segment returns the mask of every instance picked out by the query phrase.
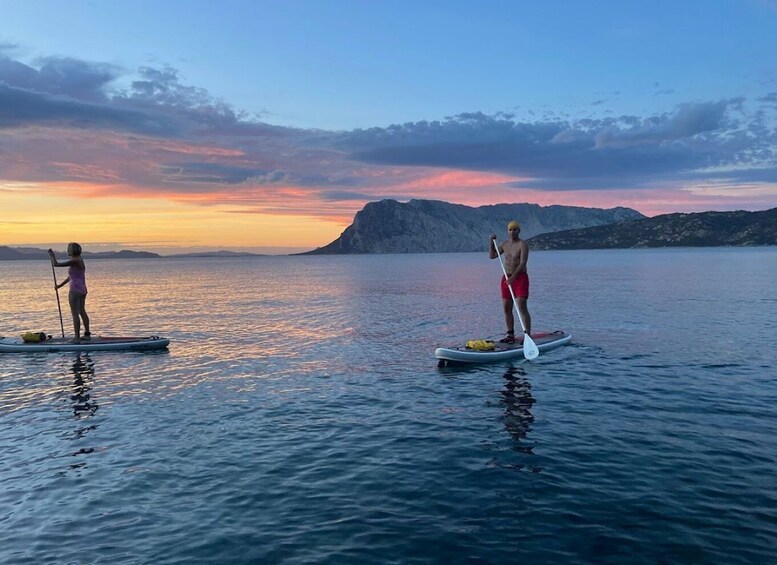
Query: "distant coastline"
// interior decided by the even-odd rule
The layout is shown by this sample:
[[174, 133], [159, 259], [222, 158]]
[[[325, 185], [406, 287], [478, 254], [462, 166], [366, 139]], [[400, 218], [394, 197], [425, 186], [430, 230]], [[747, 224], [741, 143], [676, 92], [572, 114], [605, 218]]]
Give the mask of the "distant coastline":
[[[777, 207], [768, 210], [753, 212], [744, 211], [665, 214], [648, 218], [635, 218], [579, 229], [553, 230], [528, 238], [529, 247], [536, 250], [554, 250], [627, 248], [766, 246], [777, 245]], [[412, 253], [435, 252], [481, 252], [476, 249], [463, 248], [454, 241], [450, 241], [450, 248], [428, 249], [421, 245], [407, 245], [400, 252], [392, 248], [382, 249], [376, 245], [387, 236], [384, 232], [372, 234], [368, 229], [373, 223], [385, 231], [401, 214], [388, 215], [381, 213], [371, 222], [359, 221], [358, 213], [350, 229], [360, 241], [372, 240], [374, 250], [368, 251], [361, 248], [322, 253], [323, 247], [300, 253], [286, 253], [281, 255]], [[164, 255], [147, 251], [120, 250], [103, 252], [83, 252], [84, 259], [150, 259], [245, 258], [272, 256], [268, 254], [224, 250], [183, 253]], [[48, 260], [47, 250], [41, 248], [0, 246], [0, 261], [29, 260]], [[424, 243], [434, 239], [439, 223], [428, 222], [402, 223], [410, 239]], [[439, 222], [445, 221], [455, 234], [459, 228], [454, 215], [436, 214]], [[477, 246], [481, 238], [484, 246], [492, 222], [478, 226], [477, 233], [483, 236], [472, 245]], [[418, 201], [427, 207], [447, 209], [448, 204], [428, 201]], [[382, 206], [400, 206], [390, 201], [381, 201]], [[56, 251], [58, 257], [65, 259], [66, 252]], [[455, 240], [455, 235], [445, 240]], [[467, 208], [458, 205], [459, 210]]]
[[744, 211], [722, 212], [678, 213], [661, 215], [625, 223], [623, 222], [607, 225], [542, 234], [530, 239], [528, 243], [532, 249], [542, 250], [606, 249], [689, 247], [748, 247], [777, 245], [777, 207], [768, 210], [753, 212]]
[[[246, 252], [237, 252], [224, 250], [209, 252], [198, 252], [163, 255], [157, 253], [145, 251], [119, 250], [121, 251], [93, 252], [83, 251], [83, 257], [90, 260], [97, 259], [164, 259], [173, 258], [177, 259], [200, 258], [222, 258], [261, 257], [269, 255]], [[27, 260], [48, 260], [49, 256], [46, 249], [30, 247], [22, 247], [0, 246], [0, 261]], [[54, 251], [61, 260], [66, 257], [66, 251]]]

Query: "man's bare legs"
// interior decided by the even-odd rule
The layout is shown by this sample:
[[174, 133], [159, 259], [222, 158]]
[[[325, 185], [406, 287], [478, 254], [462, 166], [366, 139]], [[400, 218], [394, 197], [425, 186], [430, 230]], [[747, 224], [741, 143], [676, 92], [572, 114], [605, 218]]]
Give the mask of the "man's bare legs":
[[527, 303], [527, 298], [521, 297], [517, 297], [516, 299], [520, 316], [524, 323], [525, 330], [531, 337], [531, 316], [528, 310]]
[[508, 335], [514, 335], [514, 327], [515, 323], [513, 311], [514, 311], [514, 305], [512, 299], [503, 299], [503, 307], [505, 319], [507, 330]]
[[[503, 306], [508, 335], [514, 335], [515, 331], [514, 328], [515, 324], [514, 311], [514, 304], [512, 299], [503, 299]], [[531, 316], [528, 310], [527, 303], [527, 298], [517, 297], [516, 299], [518, 310], [527, 333], [531, 336]]]

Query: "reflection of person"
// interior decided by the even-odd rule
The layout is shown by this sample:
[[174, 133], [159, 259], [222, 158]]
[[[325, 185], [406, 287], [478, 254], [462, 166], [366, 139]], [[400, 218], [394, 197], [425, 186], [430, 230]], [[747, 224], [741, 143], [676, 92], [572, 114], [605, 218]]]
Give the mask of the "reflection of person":
[[[517, 307], [527, 334], [531, 335], [531, 318], [527, 305], [529, 294], [529, 279], [527, 271], [527, 264], [529, 252], [528, 246], [525, 240], [520, 239], [520, 224], [516, 221], [511, 221], [508, 225], [508, 239], [499, 245], [499, 253], [503, 255], [504, 267], [508, 278], [501, 277], [501, 293], [507, 331], [506, 336], [499, 341], [506, 343], [512, 343], [516, 342], [514, 326], [513, 303], [508, 284], [512, 289], [516, 299]], [[491, 259], [497, 258], [497, 253], [493, 243], [496, 239], [497, 235], [492, 235], [489, 244], [489, 255]]]
[[91, 400], [91, 382], [94, 377], [94, 365], [88, 354], [79, 354], [72, 365], [72, 372], [74, 377], [73, 384], [73, 393], [71, 397], [73, 404], [74, 415], [79, 418], [92, 416], [98, 408], [97, 404]]
[[[71, 370], [73, 378], [72, 387], [69, 391], [70, 406], [77, 425], [72, 439], [78, 440], [83, 438], [91, 431], [96, 429], [97, 425], [91, 419], [99, 408], [91, 393], [95, 375], [94, 363], [87, 353], [78, 353], [71, 366]], [[82, 447], [72, 454], [75, 456], [94, 453], [95, 447]], [[69, 465], [70, 468], [78, 468], [86, 466], [86, 462], [79, 462]]]
[[49, 248], [48, 252], [53, 266], [58, 267], [68, 267], [68, 277], [55, 288], [60, 288], [69, 282], [70, 286], [68, 298], [73, 320], [74, 332], [73, 343], [79, 343], [81, 339], [81, 320], [83, 320], [84, 330], [83, 338], [87, 340], [91, 338], [89, 318], [85, 309], [85, 302], [87, 294], [87, 289], [85, 279], [85, 264], [81, 257], [82, 249], [78, 243], [68, 243], [67, 254], [72, 258], [63, 262], [57, 261], [53, 250]]
[[516, 446], [517, 450], [526, 453], [532, 453], [533, 445], [524, 444], [534, 421], [534, 417], [531, 410], [535, 400], [532, 395], [530, 382], [525, 378], [526, 374], [524, 370], [520, 368], [510, 367], [504, 375], [506, 382], [505, 389], [501, 392], [505, 410], [504, 420], [506, 429], [520, 444]]

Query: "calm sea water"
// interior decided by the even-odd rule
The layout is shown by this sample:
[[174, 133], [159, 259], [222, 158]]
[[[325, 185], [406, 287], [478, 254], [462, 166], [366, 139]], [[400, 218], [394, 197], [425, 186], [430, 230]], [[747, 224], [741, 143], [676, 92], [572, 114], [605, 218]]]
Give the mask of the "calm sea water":
[[[88, 261], [89, 310], [96, 335], [160, 334], [173, 339], [168, 353], [0, 354], [0, 561], [18, 563], [181, 563], [212, 562], [295, 563], [580, 562], [613, 563], [759, 563], [777, 559], [777, 248], [538, 252], [531, 256], [532, 292], [530, 303], [536, 329], [565, 329], [574, 335], [573, 345], [541, 355], [536, 362], [438, 370], [434, 348], [501, 334], [503, 325], [497, 287], [500, 266], [481, 254]], [[48, 262], [0, 262], [0, 334], [15, 335], [27, 330], [60, 331]]]

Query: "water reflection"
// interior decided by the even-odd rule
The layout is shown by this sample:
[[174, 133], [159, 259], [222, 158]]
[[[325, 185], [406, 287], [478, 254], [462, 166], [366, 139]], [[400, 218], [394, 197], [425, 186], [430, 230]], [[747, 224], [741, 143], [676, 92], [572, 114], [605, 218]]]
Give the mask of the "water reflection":
[[514, 449], [522, 453], [531, 454], [535, 444], [527, 439], [529, 433], [534, 422], [534, 418], [531, 409], [535, 401], [531, 393], [531, 385], [523, 368], [510, 366], [504, 375], [505, 386], [500, 392], [504, 409], [504, 426], [515, 441]]
[[78, 353], [71, 366], [71, 371], [73, 379], [69, 398], [74, 417], [79, 423], [75, 431], [75, 439], [82, 438], [90, 431], [96, 428], [96, 424], [90, 423], [90, 419], [100, 407], [92, 397], [91, 392], [95, 378], [94, 363], [87, 353]]

